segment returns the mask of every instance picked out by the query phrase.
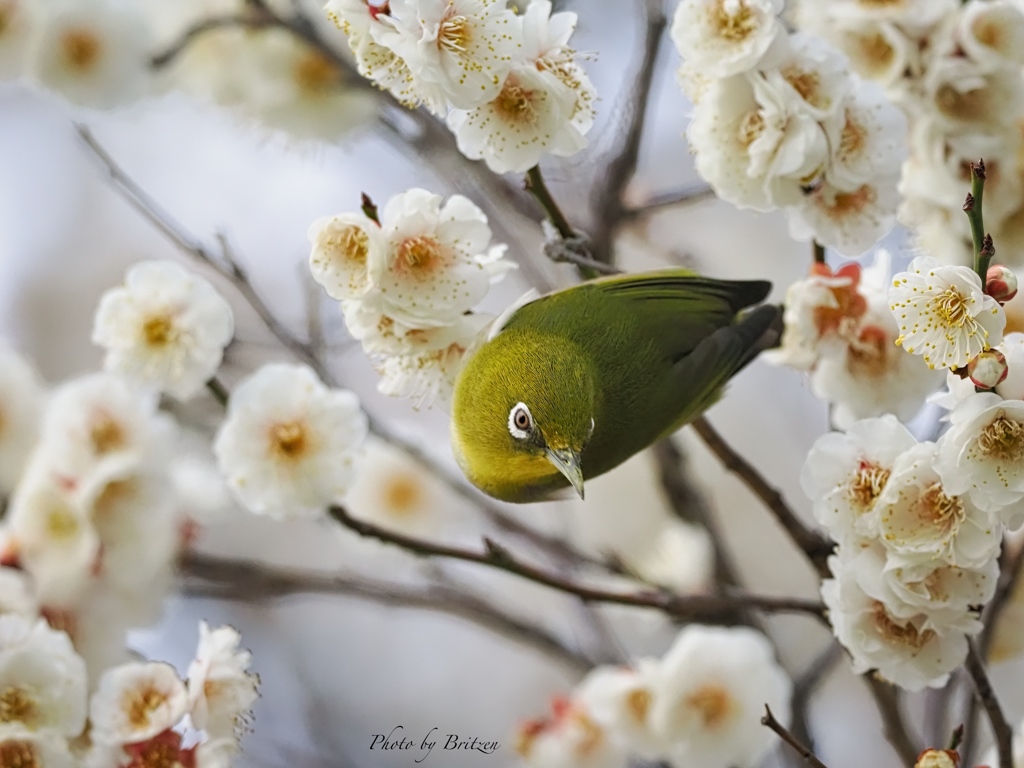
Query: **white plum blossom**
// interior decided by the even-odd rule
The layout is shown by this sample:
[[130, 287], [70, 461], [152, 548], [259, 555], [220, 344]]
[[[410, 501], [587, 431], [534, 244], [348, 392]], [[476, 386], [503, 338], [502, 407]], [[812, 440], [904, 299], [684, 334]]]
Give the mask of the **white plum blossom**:
[[896, 223], [896, 210], [899, 200], [896, 175], [891, 173], [865, 182], [848, 189], [838, 186], [826, 177], [825, 181], [788, 210], [791, 237], [798, 240], [814, 239], [846, 256], [856, 256], [867, 251], [889, 232]]
[[234, 330], [233, 316], [230, 307], [208, 281], [169, 261], [149, 261], [136, 264], [128, 270], [123, 286], [109, 290], [102, 297], [96, 313], [92, 341], [106, 349], [105, 368], [183, 400], [191, 398], [215, 375]]
[[663, 742], [671, 745], [669, 752], [673, 763], [719, 768], [755, 766], [772, 746], [771, 736], [760, 723], [766, 704], [781, 718], [786, 717], [792, 684], [773, 656], [771, 644], [762, 634], [746, 628], [718, 628], [692, 625], [684, 628], [661, 661], [651, 689], [653, 696], [649, 714], [651, 731]]
[[907, 271], [895, 275], [889, 294], [890, 307], [902, 333], [897, 340], [909, 353], [921, 355], [929, 366], [954, 369], [962, 367], [980, 352], [1000, 343], [1006, 320], [1005, 314], [995, 299], [984, 294], [980, 278], [971, 268], [956, 266], [943, 266], [928, 256], [919, 256], [912, 261]]
[[4, 725], [17, 725], [28, 731], [51, 731], [70, 738], [79, 735], [85, 726], [87, 707], [87, 680], [85, 663], [75, 650], [67, 633], [53, 630], [43, 619], [29, 620], [19, 615], [0, 615], [0, 696]]
[[258, 696], [258, 678], [248, 670], [251, 660], [250, 652], [238, 649], [241, 638], [237, 631], [227, 625], [211, 630], [205, 621], [200, 623], [200, 639], [195, 659], [189, 667], [187, 684], [190, 703], [189, 713], [195, 726], [205, 731], [211, 739], [235, 737], [247, 717]]
[[845, 432], [831, 432], [821, 436], [812, 447], [801, 472], [801, 487], [814, 504], [813, 509], [815, 517], [839, 544], [855, 546], [878, 536], [879, 499], [888, 482], [897, 459], [918, 443], [912, 435], [892, 414], [853, 423]]
[[529, 768], [621, 768], [627, 756], [624, 749], [612, 736], [609, 730], [597, 722], [583, 703], [568, 699], [558, 698], [552, 702], [552, 717], [530, 721], [518, 729], [515, 742], [515, 750], [525, 766]]
[[[952, 494], [967, 494], [973, 503], [984, 509], [1003, 514], [1005, 522], [1016, 528], [1022, 518], [1005, 519], [1008, 507], [1024, 499], [1024, 401], [1002, 399], [998, 394], [987, 392], [973, 395], [961, 401], [950, 414], [951, 429], [939, 440], [936, 464], [943, 485]], [[1014, 508], [1013, 513], [1018, 516], [1021, 512]]]
[[906, 121], [901, 112], [893, 107], [880, 87], [870, 82], [860, 82], [849, 98], [842, 103], [838, 119], [827, 121], [826, 129], [832, 150], [827, 173], [829, 181], [843, 189], [855, 190], [862, 184], [882, 175], [895, 179], [906, 154]]
[[1024, 10], [1012, 0], [995, 0], [991, 2], [971, 2], [964, 5], [957, 29], [957, 39], [968, 57], [987, 69], [1024, 66]]
[[237, 499], [251, 511], [283, 519], [320, 514], [328, 505], [341, 501], [352, 481], [354, 456], [367, 434], [367, 420], [355, 395], [347, 390], [328, 389], [308, 367], [272, 363], [263, 367], [243, 381], [233, 392], [229, 402], [227, 418], [218, 431], [214, 446], [219, 465]]
[[53, 731], [30, 731], [18, 726], [0, 723], [0, 758], [4, 758], [6, 764], [18, 766], [38, 766], [42, 768], [77, 768], [80, 764], [69, 748], [67, 739]]
[[896, 459], [884, 488], [876, 501], [879, 533], [885, 547], [905, 565], [939, 560], [965, 568], [980, 567], [998, 554], [1002, 535], [1002, 526], [995, 514], [978, 508], [968, 496], [955, 494], [943, 485], [939, 474], [935, 471], [936, 445], [929, 441], [913, 446]]
[[486, 255], [490, 247], [491, 233], [486, 217], [480, 209], [465, 197], [453, 195], [446, 201], [440, 196], [422, 189], [412, 189], [390, 199], [381, 212], [381, 226], [388, 245], [387, 264], [373, 298], [383, 314], [411, 328], [432, 328], [451, 324], [480, 301], [489, 289], [491, 275], [480, 257]]
[[747, 72], [755, 68], [776, 39], [783, 38], [785, 31], [778, 17], [783, 8], [783, 0], [682, 0], [676, 9], [671, 30], [671, 36], [680, 54], [692, 68], [710, 77], [722, 78]]
[[821, 592], [835, 636], [851, 654], [854, 672], [859, 674], [874, 669], [881, 677], [907, 690], [916, 691], [928, 687], [941, 687], [948, 679], [951, 672], [961, 665], [967, 654], [968, 648], [966, 636], [960, 631], [939, 632], [924, 626], [930, 618], [923, 611], [911, 617], [895, 617], [883, 601], [870, 597], [857, 582], [856, 573], [850, 573], [851, 564], [842, 564], [839, 557], [833, 556], [829, 561], [835, 578], [822, 582]]
[[714, 567], [714, 550], [707, 530], [697, 525], [681, 520], [671, 519], [665, 523], [648, 548], [630, 559], [630, 565], [641, 578], [648, 582], [660, 585], [684, 594], [701, 592], [711, 584]]
[[362, 213], [344, 213], [320, 218], [309, 227], [308, 236], [313, 246], [310, 257], [310, 270], [315, 281], [322, 286], [330, 297], [339, 300], [359, 299], [366, 295], [379, 281], [386, 267], [387, 243], [379, 225]]
[[10, 494], [16, 487], [37, 437], [39, 431], [43, 405], [43, 391], [39, 375], [28, 361], [0, 341], [0, 494]]
[[483, 159], [495, 173], [524, 172], [537, 164], [544, 152], [565, 157], [574, 154], [586, 146], [585, 135], [593, 123], [594, 89], [582, 67], [576, 62], [575, 53], [567, 44], [575, 27], [576, 15], [569, 13], [551, 14], [551, 3], [546, 0], [533, 0], [522, 18], [523, 39], [522, 49], [499, 92], [494, 99], [471, 110], [452, 110], [447, 123], [455, 135], [461, 152], [472, 159]]
[[26, 46], [34, 20], [34, 11], [36, 4], [30, 0], [0, 0], [0, 82], [12, 80], [21, 75], [25, 65]]
[[149, 87], [150, 32], [145, 12], [141, 4], [127, 0], [50, 0], [37, 5], [29, 42], [28, 67], [30, 74], [40, 83], [76, 104], [105, 109], [132, 102], [145, 95]]
[[172, 666], [159, 662], [131, 662], [110, 669], [103, 674], [91, 699], [89, 714], [92, 735], [95, 741], [104, 744], [130, 744], [145, 741], [177, 725], [188, 711], [189, 699], [185, 686]]
[[659, 668], [659, 662], [651, 659], [640, 659], [634, 667], [596, 667], [590, 671], [573, 693], [573, 701], [578, 702], [589, 713], [591, 717], [631, 754], [648, 759], [658, 759], [666, 753], [666, 744], [651, 731], [649, 716], [654, 694], [655, 681]]
[[847, 61], [842, 54], [819, 38], [797, 33], [789, 36], [784, 52], [772, 59], [771, 67], [763, 70], [762, 76], [791, 108], [794, 112], [805, 113], [827, 126], [830, 118], [837, 117], [853, 88], [853, 82], [849, 75]]
[[382, 23], [371, 30], [375, 40], [395, 52], [406, 63], [415, 81], [438, 87], [452, 106], [459, 109], [472, 109], [493, 99], [501, 89], [521, 42], [521, 22], [502, 0], [391, 0], [387, 13], [378, 13], [375, 20]]
[[0, 615], [15, 615], [27, 619], [36, 619], [39, 615], [39, 605], [31, 579], [23, 570], [4, 566], [0, 566]]

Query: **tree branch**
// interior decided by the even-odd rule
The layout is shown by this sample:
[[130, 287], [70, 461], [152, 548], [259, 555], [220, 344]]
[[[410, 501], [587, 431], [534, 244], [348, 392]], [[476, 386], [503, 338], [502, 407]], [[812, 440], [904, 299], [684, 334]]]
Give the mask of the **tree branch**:
[[982, 657], [973, 641], [968, 639], [968, 652], [965, 667], [973, 683], [977, 696], [986, 712], [995, 738], [999, 760], [999, 768], [1014, 768], [1012, 741], [1013, 741], [1013, 731], [1006, 719], [987, 674]]
[[508, 550], [489, 539], [484, 538], [485, 548], [482, 552], [439, 544], [400, 534], [353, 517], [342, 506], [332, 506], [328, 513], [337, 523], [361, 536], [392, 544], [418, 555], [444, 558], [474, 563], [517, 575], [528, 580], [577, 597], [587, 602], [596, 602], [654, 609], [677, 619], [710, 623], [729, 623], [732, 613], [740, 606], [771, 613], [804, 613], [824, 621], [824, 606], [819, 602], [795, 598], [779, 598], [735, 592], [715, 596], [681, 595], [662, 589], [625, 592], [588, 587], [516, 559]]
[[822, 577], [829, 577], [827, 559], [834, 546], [829, 540], [807, 527], [785, 501], [781, 494], [766, 481], [763, 476], [727, 443], [704, 416], [699, 416], [691, 424], [703, 441], [728, 471], [734, 473], [765, 505], [773, 514], [799, 548], [803, 551]]
[[921, 749], [912, 739], [900, 705], [900, 692], [893, 685], [876, 677], [871, 671], [862, 676], [867, 684], [874, 699], [882, 721], [885, 737], [906, 767], [914, 766]]
[[591, 201], [593, 213], [592, 256], [596, 262], [612, 263], [615, 235], [626, 213], [623, 198], [624, 190], [635, 174], [643, 135], [646, 115], [658, 57], [664, 37], [667, 21], [661, 0], [648, 0], [645, 5], [645, 23], [644, 47], [625, 109], [626, 115], [626, 128], [620, 144], [612, 156], [599, 164], [603, 169], [599, 183], [595, 186]]
[[843, 654], [842, 646], [833, 640], [828, 645], [795, 680], [791, 700], [791, 724], [790, 729], [798, 739], [813, 748], [814, 740], [810, 730], [807, 715], [812, 698], [819, 688], [825, 681]]
[[440, 611], [472, 622], [484, 628], [533, 648], [581, 673], [594, 666], [590, 660], [543, 628], [501, 611], [490, 601], [458, 588], [437, 584], [424, 588], [416, 588], [365, 579], [354, 575], [302, 573], [243, 560], [235, 560], [190, 552], [179, 560], [178, 568], [185, 581], [184, 593], [194, 596], [249, 601], [274, 600], [302, 594], [340, 595], [405, 608]]
[[655, 194], [642, 203], [623, 211], [622, 222], [626, 222], [653, 215], [666, 208], [695, 203], [716, 198], [715, 192], [705, 182]]
[[805, 763], [813, 768], [828, 768], [806, 745], [799, 741], [796, 737], [777, 721], [767, 704], [765, 708], [766, 715], [761, 719], [761, 723], [773, 731], [787, 744], [798, 753]]

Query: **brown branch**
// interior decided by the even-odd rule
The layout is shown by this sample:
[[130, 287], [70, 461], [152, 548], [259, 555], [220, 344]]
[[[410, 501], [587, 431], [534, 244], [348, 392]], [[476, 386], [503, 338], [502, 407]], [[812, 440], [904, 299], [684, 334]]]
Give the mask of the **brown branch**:
[[825, 764], [805, 745], [798, 740], [795, 736], [777, 721], [769, 707], [765, 705], [765, 716], [761, 718], [761, 723], [773, 731], [787, 744], [798, 753], [805, 763], [815, 768], [828, 768]]
[[397, 546], [418, 555], [444, 558], [479, 564], [516, 575], [528, 580], [577, 597], [586, 602], [596, 602], [654, 609], [677, 619], [710, 623], [728, 623], [734, 611], [741, 606], [770, 613], [804, 613], [824, 621], [824, 606], [816, 601], [793, 598], [781, 598], [736, 592], [713, 596], [697, 595], [680, 595], [661, 588], [627, 592], [588, 587], [519, 560], [507, 549], [485, 537], [485, 551], [475, 551], [427, 541], [391, 531], [353, 517], [341, 506], [332, 506], [329, 515], [342, 526], [362, 536]]
[[651, 195], [644, 202], [623, 211], [621, 220], [625, 222], [653, 215], [666, 208], [692, 204], [715, 198], [716, 194], [710, 186], [704, 183], [700, 183]]
[[727, 443], [704, 416], [699, 416], [691, 424], [704, 442], [727, 470], [737, 475], [748, 488], [758, 497], [773, 514], [799, 548], [805, 553], [822, 577], [829, 577], [827, 559], [834, 545], [827, 539], [806, 526], [789, 506], [780, 493], [767, 482], [763, 476]]
[[593, 667], [591, 660], [565, 645], [561, 640], [541, 627], [499, 610], [493, 602], [456, 587], [438, 584], [420, 588], [369, 580], [355, 575], [306, 573], [252, 562], [192, 553], [180, 558], [178, 569], [185, 581], [183, 591], [192, 596], [249, 601], [275, 600], [297, 595], [340, 595], [397, 607], [439, 611], [470, 621], [484, 628], [533, 648], [581, 673]]
[[973, 640], [968, 639], [968, 652], [965, 667], [973, 683], [978, 698], [987, 714], [996, 743], [999, 760], [999, 768], [1014, 768], [1012, 743], [1013, 739], [1013, 730], [1007, 721], [985, 669], [984, 661]]
[[602, 173], [591, 199], [593, 214], [592, 248], [591, 253], [594, 260], [603, 263], [612, 263], [615, 234], [626, 213], [623, 197], [624, 190], [635, 174], [658, 57], [668, 21], [661, 0], [648, 0], [645, 5], [645, 23], [644, 46], [626, 105], [626, 128], [619, 146], [608, 160], [599, 163]]
[[807, 717], [811, 701], [814, 695], [825, 681], [843, 654], [841, 644], [832, 640], [828, 645], [795, 680], [791, 698], [791, 722], [790, 729], [796, 737], [813, 749], [814, 743]]
[[874, 699], [882, 721], [885, 737], [906, 767], [914, 766], [921, 749], [911, 737], [909, 727], [903, 715], [900, 703], [900, 692], [892, 685], [869, 672], [862, 676], [867, 684]]

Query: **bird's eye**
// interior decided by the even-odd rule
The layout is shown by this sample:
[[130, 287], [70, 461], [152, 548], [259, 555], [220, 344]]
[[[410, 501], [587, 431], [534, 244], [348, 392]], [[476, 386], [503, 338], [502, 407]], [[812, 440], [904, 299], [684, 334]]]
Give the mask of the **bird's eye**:
[[519, 402], [510, 411], [508, 424], [509, 430], [513, 437], [521, 440], [529, 438], [533, 430], [533, 421], [532, 416], [526, 404]]

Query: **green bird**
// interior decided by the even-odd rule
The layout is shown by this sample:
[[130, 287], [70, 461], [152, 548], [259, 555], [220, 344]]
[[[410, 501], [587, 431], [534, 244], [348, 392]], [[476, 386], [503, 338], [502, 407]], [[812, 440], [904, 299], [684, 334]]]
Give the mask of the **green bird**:
[[543, 500], [571, 485], [583, 498], [584, 480], [601, 475], [659, 439], [674, 432], [716, 401], [727, 381], [764, 349], [775, 344], [781, 331], [781, 309], [767, 304], [739, 315], [740, 311], [765, 299], [771, 286], [765, 281], [725, 281], [702, 277], [688, 270], [674, 269], [647, 273], [601, 278], [540, 297], [514, 310], [467, 359], [456, 380], [452, 410], [452, 444], [457, 460], [469, 480], [484, 492], [501, 500], [523, 503]]

